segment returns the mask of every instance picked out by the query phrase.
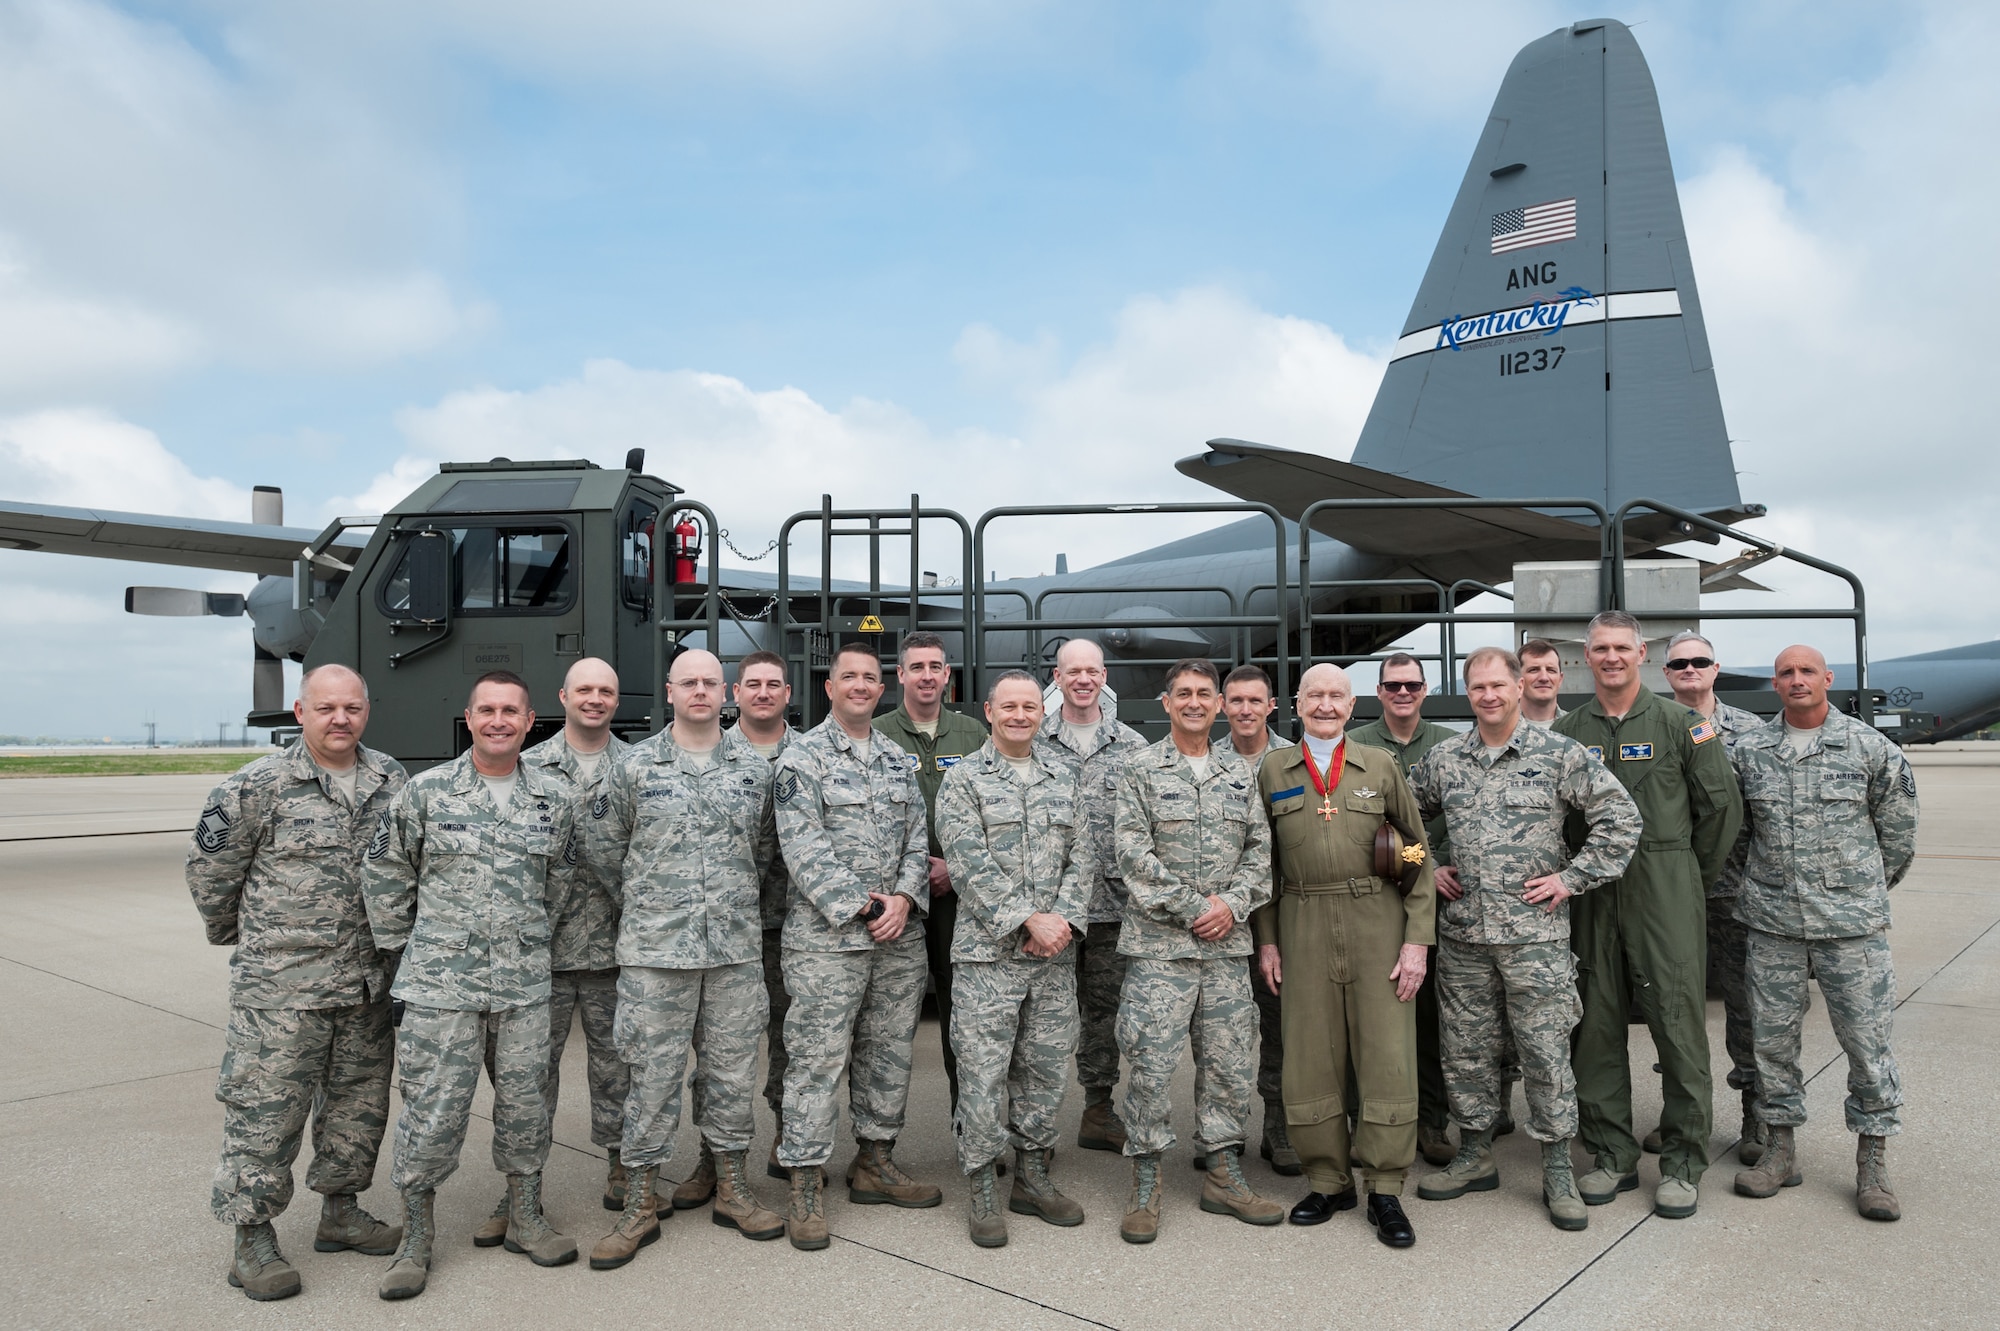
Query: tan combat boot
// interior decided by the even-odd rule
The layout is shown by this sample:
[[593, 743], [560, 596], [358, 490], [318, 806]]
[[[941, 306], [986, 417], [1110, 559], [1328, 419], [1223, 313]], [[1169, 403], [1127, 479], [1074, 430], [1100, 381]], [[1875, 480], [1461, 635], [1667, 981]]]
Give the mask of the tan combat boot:
[[696, 1171], [676, 1187], [671, 1195], [671, 1205], [674, 1210], [695, 1209], [707, 1203], [716, 1194], [717, 1178], [716, 1161], [707, 1142], [703, 1140]]
[[1755, 1198], [1768, 1198], [1776, 1195], [1781, 1188], [1797, 1186], [1804, 1181], [1797, 1162], [1793, 1127], [1773, 1125], [1769, 1129], [1769, 1142], [1755, 1169], [1739, 1172], [1734, 1178], [1734, 1189], [1739, 1195]]
[[656, 1166], [641, 1166], [628, 1172], [625, 1202], [619, 1221], [612, 1231], [594, 1245], [589, 1261], [591, 1269], [602, 1270], [616, 1269], [630, 1262], [639, 1249], [658, 1240], [661, 1232], [657, 1211], [657, 1197], [655, 1192]]
[[1133, 1173], [1132, 1191], [1120, 1227], [1121, 1238], [1128, 1243], [1138, 1244], [1152, 1243], [1157, 1236], [1161, 1217], [1161, 1203], [1159, 1191], [1159, 1155], [1141, 1155], [1132, 1157]]
[[428, 1191], [406, 1191], [404, 1195], [405, 1219], [401, 1244], [389, 1268], [378, 1285], [378, 1296], [384, 1300], [400, 1300], [414, 1297], [424, 1292], [432, 1257], [434, 1192]]
[[849, 1183], [849, 1200], [857, 1204], [886, 1204], [915, 1209], [937, 1206], [943, 1201], [941, 1189], [933, 1185], [919, 1183], [904, 1173], [892, 1158], [893, 1141], [858, 1141], [859, 1149]]
[[608, 1147], [608, 1164], [605, 1190], [602, 1201], [605, 1210], [623, 1211], [629, 1180], [629, 1171], [621, 1159], [619, 1146]]
[[1755, 1091], [1744, 1090], [1742, 1094], [1742, 1119], [1737, 1150], [1739, 1161], [1747, 1166], [1757, 1164], [1768, 1142], [1768, 1129], [1755, 1112]]
[[314, 1243], [315, 1251], [327, 1253], [351, 1250], [374, 1256], [387, 1255], [395, 1251], [401, 1240], [401, 1227], [387, 1225], [361, 1208], [353, 1194], [330, 1194], [325, 1197]]
[[1079, 1204], [1059, 1191], [1051, 1181], [1048, 1170], [1053, 1151], [1049, 1149], [1016, 1149], [1016, 1172], [1009, 1199], [1009, 1209], [1015, 1213], [1035, 1215], [1052, 1224], [1065, 1227], [1080, 1225], [1084, 1220], [1083, 1210]]
[[989, 1161], [968, 1177], [970, 1187], [969, 1210], [969, 1235], [975, 1245], [985, 1248], [996, 1248], [1006, 1246], [1008, 1239], [1006, 1220], [998, 1201], [998, 1178], [993, 1162]]
[[1112, 1111], [1110, 1088], [1091, 1088], [1086, 1091], [1086, 1105], [1080, 1122], [1077, 1144], [1080, 1149], [1122, 1152], [1127, 1140], [1124, 1126]]
[[564, 1265], [577, 1260], [578, 1247], [574, 1239], [559, 1233], [548, 1222], [541, 1207], [541, 1173], [508, 1174], [509, 1196], [509, 1218], [504, 1244], [509, 1252], [527, 1255], [537, 1265], [547, 1267]]
[[1241, 1172], [1241, 1147], [1219, 1149], [1211, 1154], [1211, 1165], [1203, 1184], [1199, 1206], [1205, 1212], [1232, 1215], [1246, 1223], [1262, 1226], [1281, 1224], [1286, 1211], [1280, 1204], [1256, 1195]]
[[1895, 1221], [1900, 1219], [1900, 1205], [1891, 1188], [1886, 1173], [1886, 1139], [1879, 1135], [1861, 1135], [1857, 1142], [1857, 1208], [1862, 1217], [1879, 1221]]
[[504, 1192], [489, 1216], [474, 1232], [472, 1241], [476, 1247], [485, 1248], [499, 1246], [505, 1241], [509, 1210], [509, 1197]]
[[1455, 1150], [1446, 1129], [1425, 1124], [1420, 1122], [1418, 1128], [1418, 1150], [1427, 1163], [1439, 1166], [1448, 1165], [1455, 1158]]
[[274, 1301], [292, 1297], [300, 1292], [302, 1284], [298, 1273], [281, 1254], [272, 1224], [236, 1225], [231, 1265], [227, 1275], [228, 1284], [241, 1290], [253, 1301]]
[[1453, 1200], [1470, 1192], [1496, 1190], [1499, 1186], [1498, 1170], [1492, 1154], [1491, 1143], [1495, 1130], [1491, 1128], [1477, 1132], [1461, 1128], [1458, 1151], [1444, 1170], [1423, 1175], [1418, 1182], [1417, 1194], [1423, 1200]]
[[1289, 1140], [1288, 1127], [1282, 1102], [1266, 1101], [1263, 1136], [1260, 1148], [1261, 1157], [1271, 1164], [1273, 1171], [1283, 1176], [1298, 1176], [1304, 1172], [1300, 1156]]
[[817, 1165], [791, 1169], [792, 1188], [787, 1223], [787, 1234], [792, 1247], [801, 1250], [820, 1250], [829, 1247], [830, 1236], [824, 1209], [824, 1170]]
[[713, 1158], [717, 1171], [715, 1201], [711, 1218], [715, 1225], [735, 1229], [747, 1238], [760, 1241], [776, 1239], [785, 1233], [785, 1221], [783, 1217], [761, 1205], [747, 1178], [746, 1151], [727, 1151]]
[[1552, 1223], [1556, 1228], [1567, 1231], [1581, 1231], [1588, 1227], [1588, 1212], [1575, 1183], [1569, 1138], [1543, 1144], [1543, 1199]]

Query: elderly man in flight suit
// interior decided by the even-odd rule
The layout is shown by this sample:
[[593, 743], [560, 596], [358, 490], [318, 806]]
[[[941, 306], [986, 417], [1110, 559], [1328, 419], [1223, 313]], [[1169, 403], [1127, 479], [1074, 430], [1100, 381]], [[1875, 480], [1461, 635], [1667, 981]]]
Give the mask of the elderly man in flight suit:
[[526, 682], [510, 671], [492, 671], [475, 680], [465, 714], [474, 745], [465, 755], [414, 778], [395, 799], [368, 849], [364, 887], [370, 923], [379, 947], [404, 955], [391, 993], [407, 1005], [396, 1041], [404, 1104], [397, 1126], [393, 1181], [405, 1197], [403, 1242], [377, 1290], [385, 1300], [421, 1295], [432, 1263], [434, 1191], [457, 1169], [484, 1051], [491, 1032], [494, 1087], [492, 1158], [507, 1179], [509, 1214], [505, 1245], [546, 1267], [575, 1261], [577, 1244], [548, 1225], [541, 1208], [541, 1174], [550, 1144], [546, 1091], [552, 919], [559, 918], [578, 883], [573, 813], [568, 786], [518, 759], [534, 719]]
[[831, 1242], [821, 1190], [836, 1124], [835, 1087], [846, 1071], [858, 1153], [848, 1192], [850, 1202], [920, 1208], [941, 1204], [941, 1189], [909, 1178], [891, 1156], [907, 1107], [912, 1050], [928, 968], [922, 917], [930, 899], [925, 807], [920, 788], [902, 750], [872, 728], [871, 719], [884, 687], [873, 646], [851, 642], [835, 653], [826, 687], [832, 710], [827, 720], [788, 745], [778, 760], [774, 785], [779, 839], [793, 884], [783, 937], [786, 987], [793, 1001], [784, 1030], [788, 1055], [780, 1163], [792, 1172], [788, 1236], [795, 1249], [822, 1250]]
[[[1499, 1180], [1490, 1149], [1504, 1098], [1502, 1051], [1509, 1015], [1527, 1085], [1529, 1135], [1543, 1146], [1542, 1202], [1557, 1229], [1586, 1229], [1588, 1212], [1575, 1184], [1569, 1145], [1579, 1124], [1569, 1040], [1580, 1014], [1567, 901], [1616, 878], [1626, 867], [1641, 835], [1640, 811], [1611, 774], [1575, 743], [1522, 718], [1521, 662], [1505, 649], [1484, 646], [1466, 657], [1465, 688], [1477, 716], [1475, 731], [1437, 746], [1417, 767], [1413, 788], [1424, 813], [1447, 820], [1458, 855], [1458, 871], [1448, 883], [1440, 874], [1439, 959], [1444, 1067], [1462, 1139], [1449, 1167], [1419, 1180], [1419, 1197], [1439, 1201], [1497, 1188]], [[1574, 858], [1565, 849], [1565, 824], [1573, 815], [1588, 831]]]
[[1586, 650], [1595, 685], [1594, 699], [1556, 721], [1550, 729], [1583, 745], [1618, 777], [1641, 811], [1645, 826], [1638, 849], [1620, 880], [1585, 894], [1572, 905], [1571, 922], [1583, 1010], [1573, 1050], [1583, 1143], [1596, 1156], [1596, 1167], [1577, 1184], [1586, 1204], [1603, 1205], [1636, 1186], [1640, 1145], [1633, 1128], [1627, 1016], [1635, 999], [1659, 1054], [1663, 1083], [1661, 1179], [1652, 1209], [1665, 1219], [1694, 1215], [1712, 1121], [1712, 1086], [1706, 1025], [1706, 886], [1719, 876], [1741, 824], [1742, 800], [1725, 745], [1713, 723], [1644, 689], [1639, 670], [1646, 654], [1642, 627], [1630, 613], [1606, 610], [1589, 622]]
[[212, 1211], [236, 1230], [228, 1282], [259, 1302], [298, 1294], [300, 1277], [280, 1253], [272, 1223], [292, 1197], [292, 1170], [309, 1116], [313, 1119], [314, 1155], [307, 1186], [325, 1196], [314, 1248], [384, 1255], [394, 1251], [402, 1232], [368, 1215], [355, 1199], [370, 1186], [387, 1119], [392, 1052], [388, 971], [370, 933], [361, 888], [363, 852], [405, 777], [401, 764], [359, 744], [369, 712], [365, 682], [345, 666], [327, 665], [305, 673], [294, 709], [302, 737], [291, 749], [259, 759], [218, 784], [203, 810], [186, 859], [185, 878], [212, 944], [236, 945], [230, 959], [230, 1018], [217, 1098], [224, 1106], [224, 1147], [213, 1185]]
[[1284, 1209], [1254, 1193], [1242, 1175], [1241, 1157], [1255, 1072], [1251, 1049], [1256, 1017], [1248, 979], [1249, 916], [1271, 898], [1270, 829], [1256, 802], [1256, 778], [1240, 757], [1212, 753], [1209, 733], [1221, 702], [1218, 674], [1208, 660], [1186, 659], [1169, 668], [1163, 698], [1171, 724], [1170, 736], [1125, 764], [1119, 772], [1114, 841], [1128, 892], [1120, 944], [1127, 966], [1117, 1026], [1118, 1043], [1131, 1069], [1123, 1110], [1134, 1181], [1120, 1235], [1130, 1243], [1149, 1243], [1156, 1237], [1160, 1218], [1159, 1167], [1161, 1154], [1173, 1145], [1168, 1089], [1182, 1052], [1192, 1039], [1196, 1067], [1197, 1146], [1209, 1162], [1200, 1200], [1201, 1209], [1261, 1225], [1281, 1223]]
[[[1417, 1100], [1415, 998], [1425, 976], [1434, 933], [1434, 887], [1416, 802], [1397, 762], [1383, 750], [1348, 741], [1342, 732], [1354, 706], [1351, 683], [1341, 667], [1321, 662], [1302, 675], [1296, 705], [1305, 732], [1301, 745], [1268, 755], [1258, 774], [1260, 801], [1272, 825], [1278, 895], [1255, 918], [1259, 965], [1268, 984], [1282, 996], [1285, 1025], [1284, 1103], [1311, 1190], [1289, 1213], [1293, 1224], [1316, 1225], [1357, 1204], [1354, 1165], [1368, 1176], [1367, 1216], [1383, 1244], [1408, 1248], [1416, 1237], [1399, 1199], [1416, 1147]], [[1377, 835], [1385, 824], [1408, 839], [1394, 867], [1377, 863]], [[1359, 1121], [1350, 1143], [1349, 1114]]]
[[758, 1044], [766, 1019], [758, 908], [761, 878], [775, 850], [770, 767], [741, 737], [721, 730], [718, 716], [726, 693], [721, 662], [699, 649], [682, 652], [672, 663], [667, 687], [674, 722], [618, 758], [585, 825], [586, 860], [612, 887], [622, 909], [617, 957], [620, 967], [616, 1038], [633, 1072], [624, 1114], [623, 1157], [631, 1173], [620, 1223], [591, 1252], [593, 1270], [621, 1267], [660, 1235], [654, 1182], [673, 1151], [690, 1054], [698, 1048], [705, 1086], [696, 1122], [717, 1181], [712, 1221], [752, 1239], [775, 1239], [783, 1233], [783, 1219], [760, 1205], [747, 1179], [745, 1158], [752, 1139]]
[[1890, 923], [1889, 890], [1906, 876], [1914, 860], [1919, 809], [1914, 774], [1898, 747], [1881, 733], [1828, 707], [1827, 691], [1834, 680], [1820, 652], [1796, 645], [1778, 655], [1772, 682], [1784, 705], [1783, 715], [1741, 739], [1732, 755], [1745, 793], [1749, 846], [1735, 912], [1747, 929], [1747, 984], [1758, 1077], [1758, 1115], [1769, 1128], [1769, 1145], [1755, 1169], [1736, 1175], [1736, 1192], [1763, 1199], [1800, 1182], [1794, 1130], [1805, 1121], [1805, 1098], [1799, 1063], [1808, 974], [1817, 977], [1834, 1030], [1849, 1062], [1846, 1126], [1857, 1135], [1857, 1208], [1864, 1218], [1894, 1222], [1901, 1211], [1886, 1174], [1886, 1137], [1900, 1132], [1901, 1082], [1890, 1044], [1897, 989], [1887, 931]]
[[1083, 1223], [1083, 1208], [1057, 1190], [1048, 1176], [1059, 1112], [1078, 1033], [1075, 966], [1067, 948], [1087, 924], [1089, 838], [1076, 809], [1073, 775], [1037, 737], [1043, 714], [1042, 687], [1026, 671], [1010, 670], [996, 676], [985, 707], [993, 739], [948, 772], [937, 799], [937, 825], [959, 902], [952, 952], [958, 989], [951, 1030], [962, 1078], [954, 1118], [960, 1164], [972, 1181], [969, 1226], [974, 1244], [997, 1248], [1008, 1240], [998, 1200], [996, 1163], [1011, 1139], [1017, 1159], [1008, 1209], [1066, 1227]]

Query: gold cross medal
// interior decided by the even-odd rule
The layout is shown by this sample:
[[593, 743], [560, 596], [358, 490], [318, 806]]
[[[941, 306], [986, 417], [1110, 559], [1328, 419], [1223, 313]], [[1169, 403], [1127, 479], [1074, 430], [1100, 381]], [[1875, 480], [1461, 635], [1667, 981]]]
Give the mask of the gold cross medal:
[[1322, 803], [1318, 811], [1324, 820], [1330, 822], [1338, 810], [1332, 806], [1330, 793], [1323, 797]]

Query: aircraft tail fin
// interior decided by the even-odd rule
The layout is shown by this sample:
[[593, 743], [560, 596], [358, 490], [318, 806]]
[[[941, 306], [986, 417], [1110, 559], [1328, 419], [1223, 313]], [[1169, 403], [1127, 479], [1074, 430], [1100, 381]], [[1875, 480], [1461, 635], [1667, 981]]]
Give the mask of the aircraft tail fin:
[[1505, 76], [1352, 458], [1354, 464], [1478, 495], [1600, 496], [1609, 509], [1643, 496], [1730, 520], [1757, 512], [1741, 504], [1654, 84], [1636, 40], [1622, 23], [1601, 19], [1561, 29], [1524, 47]]

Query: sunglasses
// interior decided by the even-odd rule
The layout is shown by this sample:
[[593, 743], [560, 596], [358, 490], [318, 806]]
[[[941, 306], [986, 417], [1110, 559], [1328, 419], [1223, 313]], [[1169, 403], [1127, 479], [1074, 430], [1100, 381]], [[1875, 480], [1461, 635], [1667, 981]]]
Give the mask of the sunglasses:
[[1380, 681], [1377, 687], [1381, 692], [1393, 694], [1400, 693], [1407, 693], [1414, 694], [1424, 692], [1427, 688], [1427, 683], [1423, 681]]
[[1702, 670], [1712, 667], [1717, 663], [1710, 657], [1703, 657], [1677, 658], [1668, 660], [1665, 664], [1666, 669], [1672, 671], [1679, 671], [1691, 669]]

